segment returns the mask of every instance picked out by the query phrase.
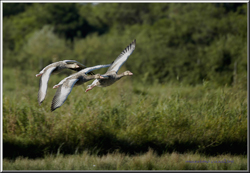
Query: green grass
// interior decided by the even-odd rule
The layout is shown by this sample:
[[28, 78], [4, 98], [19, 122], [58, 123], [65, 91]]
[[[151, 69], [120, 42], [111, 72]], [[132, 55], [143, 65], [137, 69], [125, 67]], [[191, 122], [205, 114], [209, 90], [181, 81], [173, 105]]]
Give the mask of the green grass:
[[174, 152], [170, 154], [165, 154], [158, 156], [151, 150], [150, 150], [144, 154], [131, 156], [123, 154], [117, 152], [108, 154], [103, 156], [91, 155], [86, 152], [86, 151], [80, 154], [70, 155], [65, 156], [61, 154], [55, 155], [48, 155], [43, 159], [31, 159], [19, 157], [14, 161], [6, 159], [3, 160], [3, 170], [247, 170], [247, 156], [221, 155], [214, 157], [204, 156], [199, 154], [195, 154], [189, 153], [182, 154]]
[[[64, 74], [52, 75], [48, 84], [47, 96], [40, 107], [37, 101], [37, 96], [39, 81], [35, 76], [38, 72], [30, 71], [22, 71], [15, 69], [3, 69], [3, 154], [4, 158], [14, 159], [21, 156], [31, 158], [43, 157], [49, 154], [69, 154], [80, 153], [86, 150], [99, 156], [108, 157], [107, 153], [112, 153], [118, 150], [122, 154], [128, 154], [132, 156], [139, 153], [145, 153], [150, 148], [160, 155], [160, 160], [165, 157], [164, 153], [184, 153], [195, 152], [212, 156], [217, 156], [223, 154], [246, 155], [247, 151], [247, 91], [245, 86], [239, 85], [232, 87], [227, 86], [219, 88], [208, 82], [204, 82], [203, 85], [189, 86], [166, 84], [142, 84], [134, 81], [132, 77], [125, 77], [110, 87], [104, 88], [97, 88], [85, 93], [86, 86], [91, 82], [74, 88], [63, 106], [53, 112], [50, 111], [51, 101], [56, 91], [51, 87], [68, 75]], [[185, 163], [182, 169], [211, 169], [224, 169], [223, 166], [217, 167], [213, 164], [197, 164]], [[110, 163], [99, 169], [109, 169], [107, 165], [111, 164], [110, 169], [126, 169], [125, 167], [117, 168], [116, 162]], [[175, 169], [175, 167], [155, 164], [152, 169]], [[90, 163], [85, 166], [78, 165], [76, 169], [89, 169]], [[136, 166], [132, 167], [127, 166], [127, 169], [145, 169], [145, 167]], [[241, 169], [241, 166], [237, 167], [225, 166], [225, 169]], [[56, 159], [68, 159], [72, 156], [64, 156]], [[4, 162], [4, 169], [8, 167], [9, 162]], [[50, 169], [46, 166], [39, 168], [44, 169]], [[18, 166], [9, 169], [19, 169]], [[57, 168], [52, 164], [51, 169]], [[73, 169], [71, 166], [64, 169]], [[23, 160], [19, 158], [20, 165]], [[26, 165], [27, 159], [23, 159]]]

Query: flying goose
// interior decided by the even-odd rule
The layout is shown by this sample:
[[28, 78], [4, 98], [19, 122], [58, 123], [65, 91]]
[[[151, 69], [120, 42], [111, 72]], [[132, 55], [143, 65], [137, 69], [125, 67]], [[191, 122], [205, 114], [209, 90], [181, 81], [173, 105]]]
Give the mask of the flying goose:
[[136, 42], [136, 40], [132, 40], [134, 41], [124, 49], [122, 53], [118, 56], [109, 68], [105, 74], [101, 75], [102, 76], [106, 78], [104, 79], [95, 79], [90, 86], [89, 84], [88, 87], [85, 92], [86, 92], [92, 89], [96, 86], [101, 87], [106, 87], [113, 84], [114, 83], [118, 80], [125, 76], [130, 76], [134, 74], [129, 71], [126, 71], [118, 75], [117, 73], [120, 68], [127, 59], [133, 52], [135, 48]]
[[[62, 61], [55, 62], [53, 63], [48, 65], [44, 68], [37, 74], [36, 73], [36, 77], [41, 76], [39, 84], [38, 99], [39, 105], [41, 105], [41, 104], [45, 98], [47, 89], [47, 84], [51, 74], [57, 73], [64, 69], [69, 69], [77, 71], [79, 71], [85, 68], [87, 68], [86, 66], [74, 60], [64, 60]], [[92, 72], [88, 73], [94, 75], [94, 73]]]
[[111, 64], [107, 64], [109, 65], [99, 65], [87, 68], [84, 69], [67, 77], [61, 81], [56, 85], [52, 88], [58, 88], [52, 101], [51, 107], [51, 111], [53, 111], [58, 108], [62, 106], [62, 105], [66, 100], [68, 96], [72, 90], [74, 86], [80, 85], [92, 79], [101, 79], [106, 77], [103, 77], [99, 74], [87, 76], [86, 74], [90, 72], [91, 71], [101, 68], [103, 68], [111, 66]]

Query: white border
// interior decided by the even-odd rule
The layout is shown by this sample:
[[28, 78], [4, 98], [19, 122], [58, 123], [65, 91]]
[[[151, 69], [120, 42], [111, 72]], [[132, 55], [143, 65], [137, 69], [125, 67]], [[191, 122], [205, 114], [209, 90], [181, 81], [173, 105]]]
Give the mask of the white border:
[[[2, 88], [3, 81], [3, 77], [2, 73], [3, 65], [2, 60], [3, 62], [3, 52], [2, 54], [3, 46], [3, 19], [3, 3], [23, 3], [42, 2], [51, 3], [55, 2], [59, 3], [63, 2], [72, 3], [78, 3], [82, 2], [91, 3], [125, 3], [123, 2], [130, 3], [209, 3], [248, 3], [247, 16], [248, 18], [249, 14], [249, 1], [247, 0], [239, 0], [241, 1], [231, 0], [223, 1], [217, 0], [205, 1], [207, 0], [202, 1], [200, 0], [196, 1], [170, 0], [172, 1], [165, 0], [159, 1], [161, 0], [153, 1], [136, 1], [130, 0], [124, 1], [104, 1], [106, 0], [100, 1], [93, 1], [95, 0], [89, 1], [71, 1], [67, 0], [63, 1], [64, 0], [58, 1], [49, 1], [51, 0], [45, 1], [47, 0], [39, 1], [30, 0], [22, 1], [23, 0], [17, 1], [7, 0], [3, 0], [0, 5], [1, 9], [1, 60], [1, 67], [0, 71], [1, 77], [1, 86], [0, 84], [1, 90], [1, 107], [0, 111], [1, 115], [0, 122], [1, 126], [0, 133], [1, 134], [0, 139], [1, 139], [0, 150], [1, 155], [0, 160], [0, 171], [3, 172], [3, 140], [2, 129], [3, 125], [2, 116], [3, 112], [2, 111], [2, 104], [3, 104], [2, 100], [3, 86]], [[249, 109], [247, 109], [248, 123], [247, 128], [248, 126], [248, 130], [247, 132], [248, 136], [247, 141], [248, 146], [247, 149], [247, 159], [249, 162], [249, 113]], [[249, 47], [248, 47], [247, 52], [247, 75], [248, 73], [249, 74]], [[247, 79], [248, 80], [247, 85], [247, 89], [248, 93], [247, 97], [248, 97], [247, 107], [249, 108], [249, 79], [249, 75], [248, 75]], [[247, 41], [247, 45], [249, 46], [249, 22], [247, 19], [247, 37], [248, 35]], [[249, 170], [249, 163], [247, 167], [247, 173]], [[190, 172], [187, 170], [183, 172]], [[241, 171], [237, 170], [240, 172], [244, 172], [246, 171]], [[27, 169], [25, 172], [29, 172]], [[107, 172], [105, 171], [100, 171], [103, 172]], [[193, 170], [196, 171], [198, 170]], [[36, 172], [38, 171], [33, 171]], [[147, 172], [149, 171], [144, 171]]]

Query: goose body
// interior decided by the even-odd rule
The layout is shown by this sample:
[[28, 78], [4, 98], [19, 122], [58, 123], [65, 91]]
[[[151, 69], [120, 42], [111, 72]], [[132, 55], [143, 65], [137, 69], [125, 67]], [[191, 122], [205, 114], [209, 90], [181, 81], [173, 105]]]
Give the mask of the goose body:
[[[85, 68], [87, 68], [86, 66], [74, 60], [63, 60], [65, 61], [60, 61], [50, 64], [44, 68], [38, 73], [40, 74], [36, 74], [36, 77], [41, 76], [39, 83], [38, 100], [39, 104], [41, 104], [45, 98], [46, 94], [48, 81], [50, 77], [51, 74], [60, 72], [61, 70], [65, 69], [69, 69], [77, 71], [79, 71]], [[93, 72], [92, 74], [94, 74]]]
[[118, 56], [109, 68], [105, 74], [101, 75], [101, 76], [106, 78], [102, 79], [95, 79], [90, 86], [89, 84], [88, 87], [86, 91], [84, 92], [86, 92], [92, 89], [97, 86], [100, 87], [106, 87], [111, 85], [117, 81], [118, 80], [125, 76], [130, 76], [134, 74], [129, 71], [126, 71], [118, 75], [117, 72], [118, 72], [120, 68], [131, 54], [132, 54], [135, 48], [136, 42], [136, 40], [132, 40], [134, 41], [124, 49], [122, 53]]
[[68, 96], [71, 92], [74, 86], [82, 85], [84, 83], [88, 81], [93, 79], [97, 79], [104, 78], [99, 74], [87, 76], [87, 72], [88, 73], [91, 71], [101, 68], [109, 67], [112, 64], [107, 64], [109, 65], [99, 65], [92, 67], [86, 68], [78, 72], [67, 77], [61, 81], [56, 85], [52, 88], [58, 88], [52, 101], [51, 107], [51, 111], [53, 111], [58, 108], [62, 106], [62, 105], [66, 100]]

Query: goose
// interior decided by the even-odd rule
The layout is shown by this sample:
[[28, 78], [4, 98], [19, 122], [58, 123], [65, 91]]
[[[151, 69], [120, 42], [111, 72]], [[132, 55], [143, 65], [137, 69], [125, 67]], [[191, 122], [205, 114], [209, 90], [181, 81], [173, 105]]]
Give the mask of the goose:
[[65, 78], [56, 85], [53, 86], [54, 90], [56, 88], [58, 88], [52, 101], [51, 107], [51, 111], [53, 111], [58, 108], [61, 107], [66, 100], [68, 96], [71, 92], [74, 86], [77, 86], [82, 84], [90, 80], [95, 79], [103, 79], [106, 77], [103, 77], [99, 74], [86, 76], [88, 75], [85, 75], [91, 71], [101, 68], [103, 68], [111, 66], [111, 64], [107, 64], [109, 65], [99, 65], [91, 67], [86, 68]]
[[132, 72], [128, 71], [126, 71], [118, 75], [117, 73], [122, 65], [133, 52], [135, 48], [136, 42], [136, 40], [132, 40], [134, 41], [124, 49], [122, 53], [118, 56], [109, 68], [105, 74], [101, 75], [101, 76], [106, 78], [102, 79], [104, 78], [96, 79], [94, 80], [91, 85], [88, 85], [88, 87], [85, 92], [87, 92], [92, 89], [96, 86], [101, 87], [106, 87], [111, 85], [120, 79], [125, 76], [132, 76], [133, 74]]
[[[36, 73], [36, 77], [41, 76], [39, 84], [38, 98], [38, 102], [40, 106], [43, 101], [44, 101], [46, 94], [47, 88], [47, 84], [51, 74], [57, 73], [64, 69], [69, 69], [77, 71], [79, 71], [85, 68], [87, 68], [86, 66], [74, 60], [64, 60], [62, 61], [55, 62], [51, 64], [50, 64], [45, 67], [37, 74]], [[91, 71], [90, 74], [94, 75], [93, 71], [92, 73]]]

